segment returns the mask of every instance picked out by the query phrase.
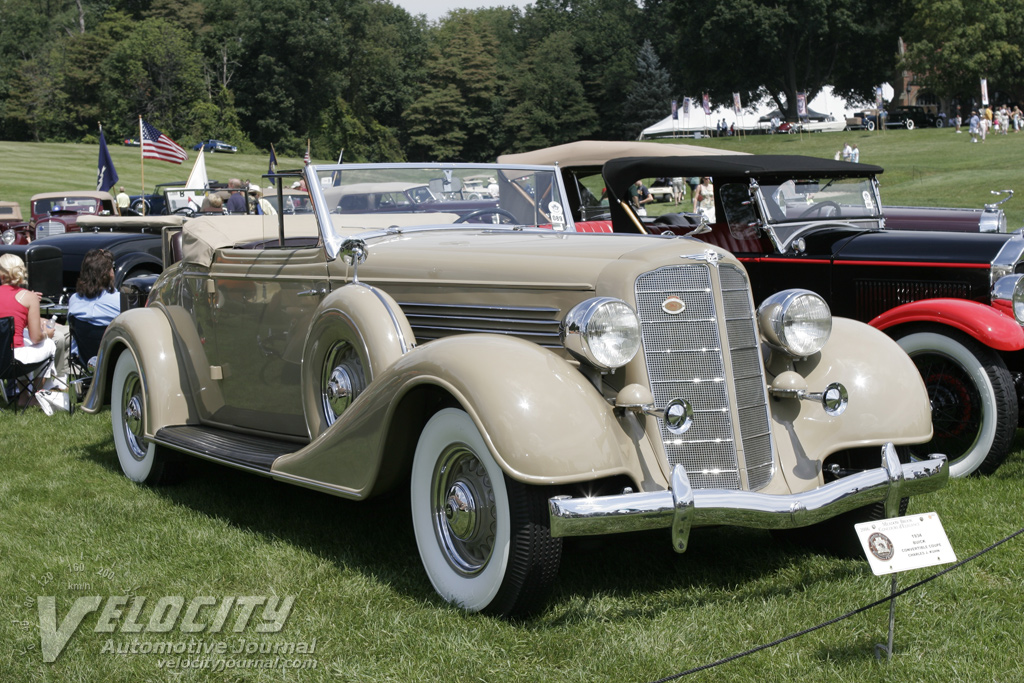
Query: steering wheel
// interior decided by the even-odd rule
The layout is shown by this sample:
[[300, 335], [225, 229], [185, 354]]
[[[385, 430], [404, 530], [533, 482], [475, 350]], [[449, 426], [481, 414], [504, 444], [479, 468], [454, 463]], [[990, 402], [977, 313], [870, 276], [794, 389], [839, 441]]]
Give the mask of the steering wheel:
[[[799, 215], [798, 218], [804, 218], [814, 213], [821, 213], [825, 217], [839, 216], [841, 212], [839, 204], [831, 200], [826, 200], [816, 204]], [[828, 213], [824, 213], [824, 208], [829, 208], [833, 210]]]
[[196, 216], [197, 213], [196, 210], [191, 207], [186, 205], [178, 208], [172, 213], [176, 214], [180, 214], [185, 216], [189, 218]]
[[497, 207], [489, 208], [479, 209], [462, 216], [454, 222], [456, 224], [468, 222], [475, 218], [484, 215], [498, 215], [510, 219], [511, 224], [520, 222], [515, 215], [504, 209]]

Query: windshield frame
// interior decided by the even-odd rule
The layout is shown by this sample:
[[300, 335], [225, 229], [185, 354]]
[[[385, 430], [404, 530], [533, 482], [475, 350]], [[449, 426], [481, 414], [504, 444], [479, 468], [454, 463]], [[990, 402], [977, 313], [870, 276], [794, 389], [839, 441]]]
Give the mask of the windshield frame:
[[[784, 253], [794, 241], [814, 228], [824, 225], [858, 225], [866, 229], [879, 230], [884, 227], [884, 216], [882, 210], [878, 180], [875, 176], [858, 176], [817, 174], [812, 177], [791, 177], [783, 180], [751, 179], [750, 186], [762, 217], [762, 227], [778, 251]], [[863, 215], [849, 215], [821, 216], [807, 215], [807, 211], [789, 218], [787, 208], [796, 208], [797, 204], [793, 199], [802, 196], [812, 212], [815, 206], [824, 206], [826, 202], [835, 202], [834, 198], [824, 197], [816, 203], [812, 200], [818, 194], [832, 188], [850, 187], [860, 185], [857, 194], [861, 201], [857, 203], [840, 204], [840, 207], [858, 207], [864, 210]], [[818, 188], [813, 192], [795, 192], [801, 184], [806, 185], [814, 184]], [[844, 193], [833, 190], [832, 197], [853, 196], [850, 192]], [[784, 190], [788, 183], [792, 183], [793, 194], [787, 197]]]
[[[321, 177], [335, 172], [409, 170], [468, 172], [495, 176], [500, 173], [510, 178], [514, 172], [522, 171], [524, 175], [540, 173], [550, 174], [551, 182], [558, 195], [557, 200], [563, 222], [552, 227], [555, 232], [576, 232], [575, 224], [569, 210], [566, 191], [558, 166], [515, 164], [425, 163], [344, 164], [305, 165], [303, 174], [323, 242], [329, 259], [334, 261], [341, 252], [343, 243], [353, 236], [341, 234], [337, 231], [331, 218], [332, 212], [320, 181]], [[448, 223], [433, 225], [382, 229], [368, 229], [359, 236], [364, 237], [427, 230], [475, 230], [542, 231], [549, 234], [552, 230], [529, 225], [513, 224]], [[545, 208], [550, 214], [554, 202], [549, 202]]]

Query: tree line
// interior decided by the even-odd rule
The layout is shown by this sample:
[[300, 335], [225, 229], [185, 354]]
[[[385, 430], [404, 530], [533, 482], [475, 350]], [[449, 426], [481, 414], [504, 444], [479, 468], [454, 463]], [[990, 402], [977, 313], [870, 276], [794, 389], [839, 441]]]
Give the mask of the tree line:
[[[457, 10], [434, 23], [380, 0], [17, 0], [0, 3], [0, 140], [95, 141], [100, 121], [109, 140], [138, 136], [139, 115], [184, 145], [212, 137], [238, 145], [243, 152], [274, 149], [282, 155], [302, 155], [309, 139], [314, 157], [333, 158], [344, 148], [346, 161], [493, 160], [498, 154], [589, 138], [628, 139], [669, 114], [671, 101], [708, 92], [713, 103], [729, 103], [738, 91], [744, 104], [771, 98], [783, 110], [795, 115], [797, 91], [812, 97], [826, 84], [842, 95], [873, 99], [873, 88], [900, 68], [914, 68], [943, 98], [975, 92], [978, 76], [988, 76], [991, 86], [1018, 102], [1024, 37], [1024, 4], [989, 1], [932, 0], [733, 0], [727, 4], [680, 0], [541, 0], [524, 8]], [[905, 56], [896, 54], [900, 36], [911, 45]]]

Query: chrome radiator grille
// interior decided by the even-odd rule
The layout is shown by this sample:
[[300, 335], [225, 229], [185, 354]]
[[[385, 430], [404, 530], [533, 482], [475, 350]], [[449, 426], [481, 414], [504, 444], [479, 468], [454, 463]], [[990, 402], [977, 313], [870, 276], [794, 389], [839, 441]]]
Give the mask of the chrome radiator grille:
[[[751, 296], [745, 276], [738, 268], [724, 265], [717, 268], [701, 264], [666, 267], [644, 274], [636, 282], [637, 312], [641, 322], [646, 366], [657, 408], [677, 397], [687, 400], [694, 407], [694, 425], [680, 436], [669, 433], [659, 419], [659, 426], [670, 466], [683, 464], [694, 488], [760, 489], [768, 483], [774, 471], [768, 407]], [[686, 304], [683, 313], [672, 316], [662, 310], [662, 304], [670, 294], [679, 297]], [[724, 310], [718, 315], [714, 294], [715, 287], [721, 288]], [[730, 383], [727, 363], [733, 376]]]

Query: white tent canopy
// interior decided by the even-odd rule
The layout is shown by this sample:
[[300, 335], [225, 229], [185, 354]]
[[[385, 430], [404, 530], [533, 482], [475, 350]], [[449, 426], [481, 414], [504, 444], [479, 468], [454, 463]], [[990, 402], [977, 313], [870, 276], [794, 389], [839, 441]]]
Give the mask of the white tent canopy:
[[[767, 126], [758, 122], [759, 118], [777, 108], [771, 100], [767, 101], [757, 108], [742, 110], [738, 116], [731, 107], [716, 107], [710, 114], [705, 115], [698, 98], [694, 98], [689, 115], [684, 115], [680, 106], [677, 119], [673, 119], [671, 115], [641, 131], [640, 139], [678, 135], [688, 135], [696, 132], [715, 131], [718, 123], [724, 119], [726, 127], [734, 126], [740, 130], [756, 130]], [[850, 102], [834, 94], [831, 86], [826, 86], [815, 98], [808, 103], [808, 108], [831, 116], [837, 120], [844, 120], [865, 106], [863, 103]], [[891, 99], [893, 92], [889, 84], [883, 84], [883, 96], [885, 100]]]

